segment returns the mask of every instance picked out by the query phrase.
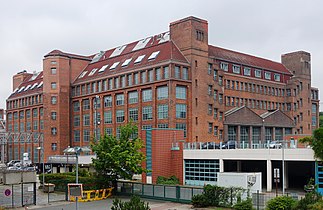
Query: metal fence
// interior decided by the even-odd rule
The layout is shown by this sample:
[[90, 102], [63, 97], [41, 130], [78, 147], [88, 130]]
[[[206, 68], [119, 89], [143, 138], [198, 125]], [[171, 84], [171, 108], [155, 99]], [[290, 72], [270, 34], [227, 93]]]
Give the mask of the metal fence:
[[0, 185], [0, 192], [2, 192], [0, 196], [0, 206], [3, 207], [8, 207], [12, 208], [21, 207], [27, 205], [36, 204], [36, 183], [23, 183], [19, 184], [5, 185]]
[[203, 188], [201, 187], [178, 186], [159, 185], [155, 184], [147, 184], [131, 182], [118, 182], [118, 186], [117, 193], [120, 195], [131, 195], [135, 194], [140, 196], [142, 197], [161, 200], [177, 202], [184, 203], [190, 203], [193, 196], [198, 194], [202, 194], [203, 192]]
[[[256, 193], [252, 193], [251, 199], [252, 198], [253, 207], [258, 210], [263, 209], [267, 208], [266, 207], [267, 202], [272, 199], [278, 196], [283, 196], [283, 194], [281, 193], [278, 194], [274, 193], [260, 193], [258, 190]], [[301, 197], [302, 196], [297, 193], [287, 193], [284, 195], [289, 196], [296, 200], [299, 200]]]

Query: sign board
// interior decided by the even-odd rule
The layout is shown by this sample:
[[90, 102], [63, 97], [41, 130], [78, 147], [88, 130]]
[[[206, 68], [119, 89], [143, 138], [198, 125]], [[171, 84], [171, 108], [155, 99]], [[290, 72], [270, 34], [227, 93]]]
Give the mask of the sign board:
[[274, 168], [274, 178], [280, 178], [280, 172], [279, 168]]
[[10, 189], [6, 189], [4, 192], [5, 196], [10, 196], [11, 194], [11, 190]]
[[68, 192], [69, 196], [80, 197], [83, 195], [83, 189], [82, 184], [81, 184], [72, 183], [68, 184]]

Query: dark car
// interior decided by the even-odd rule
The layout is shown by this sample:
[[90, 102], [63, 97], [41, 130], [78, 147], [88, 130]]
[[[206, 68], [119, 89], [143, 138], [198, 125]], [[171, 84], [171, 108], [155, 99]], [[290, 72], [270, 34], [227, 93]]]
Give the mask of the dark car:
[[222, 145], [222, 149], [235, 149], [236, 147], [236, 142], [231, 140], [228, 141], [223, 144]]
[[220, 145], [214, 142], [205, 142], [207, 143], [203, 143], [201, 148], [204, 149], [220, 149]]

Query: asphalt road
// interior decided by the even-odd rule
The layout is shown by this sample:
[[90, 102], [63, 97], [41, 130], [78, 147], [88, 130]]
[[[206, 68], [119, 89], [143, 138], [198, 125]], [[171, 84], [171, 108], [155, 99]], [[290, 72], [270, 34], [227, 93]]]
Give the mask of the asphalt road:
[[[152, 210], [186, 210], [190, 209], [191, 210], [191, 205], [183, 204], [168, 202], [152, 200], [146, 200], [144, 201], [148, 202]], [[79, 210], [107, 210], [111, 209], [112, 205], [112, 202], [114, 198], [107, 198], [109, 199], [99, 201], [87, 202], [79, 202], [78, 209]], [[52, 202], [52, 203], [44, 205], [34, 206], [30, 206], [29, 209], [48, 210], [75, 210], [76, 208], [75, 203], [69, 202]], [[129, 198], [121, 198], [121, 200], [129, 200]]]

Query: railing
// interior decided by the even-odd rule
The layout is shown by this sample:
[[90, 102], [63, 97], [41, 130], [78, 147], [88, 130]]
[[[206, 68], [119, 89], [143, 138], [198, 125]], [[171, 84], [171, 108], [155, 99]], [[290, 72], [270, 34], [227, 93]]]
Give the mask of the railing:
[[284, 148], [287, 149], [291, 149], [302, 148], [307, 147], [302, 144], [298, 144], [298, 140], [290, 140], [285, 142], [281, 141], [277, 141], [257, 142], [252, 142], [252, 143], [245, 141], [239, 141], [241, 142], [234, 141], [230, 141], [230, 143], [226, 142], [221, 142], [217, 143], [213, 142], [185, 142], [184, 145], [184, 150], [205, 150], [226, 149], [281, 149], [284, 143]]
[[117, 193], [121, 195], [131, 195], [135, 194], [142, 197], [161, 200], [177, 202], [184, 203], [190, 203], [193, 196], [198, 194], [202, 194], [203, 190], [203, 187], [180, 186], [167, 185], [149, 184], [140, 183], [132, 182], [122, 182], [118, 181], [118, 186]]

